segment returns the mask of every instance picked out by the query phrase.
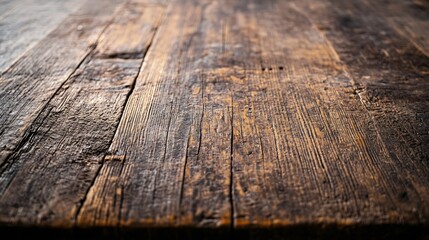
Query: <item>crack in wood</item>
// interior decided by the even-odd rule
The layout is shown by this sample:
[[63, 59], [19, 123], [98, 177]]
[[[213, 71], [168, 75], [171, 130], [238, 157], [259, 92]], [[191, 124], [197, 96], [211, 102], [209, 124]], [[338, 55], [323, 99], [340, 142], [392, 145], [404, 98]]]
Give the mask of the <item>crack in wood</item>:
[[107, 155], [106, 157], [105, 155], [104, 161], [118, 161], [122, 163], [125, 161], [126, 157], [126, 155]]
[[106, 55], [100, 55], [99, 57], [103, 59], [140, 59], [144, 57], [144, 53], [142, 52], [120, 52], [118, 53], [114, 53]]
[[235, 226], [235, 218], [234, 213], [235, 215], [234, 208], [234, 180], [233, 182], [234, 174], [233, 176], [234, 170], [233, 162], [234, 158], [234, 105], [233, 107], [234, 102], [233, 95], [231, 95], [231, 104], [230, 108], [231, 118], [231, 123], [230, 149], [230, 167], [229, 171], [230, 176], [229, 181], [229, 193], [230, 213], [230, 226], [231, 230], [234, 230]]

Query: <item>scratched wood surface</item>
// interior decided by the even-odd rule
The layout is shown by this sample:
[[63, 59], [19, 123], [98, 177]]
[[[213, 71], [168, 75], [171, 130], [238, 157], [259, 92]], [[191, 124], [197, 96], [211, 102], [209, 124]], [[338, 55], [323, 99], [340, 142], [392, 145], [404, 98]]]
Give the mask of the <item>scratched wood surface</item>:
[[356, 239], [429, 238], [429, 3], [424, 0], [383, 0], [373, 1], [307, 0], [273, 1], [251, 0], [70, 0], [64, 1], [0, 0], [0, 230], [18, 235], [27, 233], [50, 238], [176, 238], [215, 239], [219, 238], [274, 239], [352, 238]]

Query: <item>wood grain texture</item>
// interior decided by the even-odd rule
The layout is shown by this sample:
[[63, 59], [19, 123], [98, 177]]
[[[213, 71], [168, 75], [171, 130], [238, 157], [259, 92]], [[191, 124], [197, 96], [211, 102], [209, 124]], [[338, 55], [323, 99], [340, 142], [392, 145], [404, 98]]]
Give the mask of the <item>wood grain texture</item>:
[[[302, 224], [332, 224], [344, 226], [372, 223], [397, 223], [404, 221], [417, 224], [424, 223], [427, 218], [427, 191], [407, 176], [407, 170], [390, 155], [385, 143], [378, 135], [377, 125], [355, 92], [354, 83], [330, 42], [295, 5], [280, 3], [262, 5], [258, 2], [212, 3], [188, 6], [186, 1], [171, 8], [150, 52], [129, 102], [101, 172], [89, 194], [90, 216], [85, 213], [86, 204], [80, 216], [82, 225], [135, 226], [233, 226], [238, 228], [257, 227], [284, 227]], [[183, 31], [193, 33], [185, 46], [165, 39], [180, 39], [174, 30], [178, 25], [187, 26]], [[183, 8], [196, 19], [187, 20]], [[219, 21], [212, 16], [228, 16]], [[182, 91], [198, 95], [185, 95]], [[201, 33], [200, 25], [206, 26]], [[185, 50], [186, 57], [179, 54]], [[228, 161], [233, 161], [229, 170]]]
[[[405, 177], [410, 181], [409, 185], [414, 187], [418, 195], [413, 197], [406, 190], [401, 194], [406, 201], [413, 200], [413, 198], [428, 199], [428, 167], [427, 162], [429, 154], [429, 144], [427, 119], [429, 106], [429, 95], [423, 89], [428, 89], [428, 57], [405, 38], [401, 36], [379, 15], [365, 4], [356, 4], [349, 6], [334, 1], [330, 4], [316, 6], [310, 14], [319, 25], [319, 28], [326, 29], [328, 34], [341, 59], [347, 64], [347, 69], [355, 83], [355, 91], [374, 120], [379, 135], [387, 149], [389, 154]], [[350, 10], [348, 14], [341, 13], [340, 7], [346, 7]], [[360, 19], [352, 17], [365, 13], [368, 17]], [[423, 204], [423, 213], [428, 211], [427, 204]], [[427, 216], [422, 218], [427, 220]]]
[[76, 11], [84, 2], [83, 0], [51, 1], [53, 0], [33, 0], [31, 1], [8, 1], [4, 3], [0, 3], [0, 23], [0, 72], [5, 70], [27, 50], [34, 46], [50, 32], [54, 29], [70, 14]]
[[102, 1], [88, 3], [84, 5], [78, 15], [70, 16], [56, 29], [24, 55], [0, 76], [0, 100], [2, 104], [0, 108], [2, 114], [0, 118], [0, 166], [11, 155], [16, 147], [22, 142], [24, 134], [49, 100], [92, 50], [101, 33], [112, 19], [112, 15], [119, 5], [119, 1]]
[[[99, 7], [81, 9], [85, 14], [71, 17], [42, 41], [53, 46], [30, 50], [0, 78], [1, 121], [5, 123], [1, 133], [3, 163], [0, 167], [0, 228], [17, 232], [24, 226], [60, 230], [73, 228], [70, 238], [88, 238], [93, 237], [167, 239], [176, 238], [217, 239], [222, 238], [243, 239], [381, 239], [404, 238], [426, 239], [429, 235], [428, 94], [428, 57], [425, 43], [426, 3], [386, 0], [380, 2], [327, 0], [260, 1], [256, 0], [175, 0], [169, 1], [133, 0], [125, 1], [103, 2], [110, 13]], [[72, 29], [89, 20], [94, 29], [78, 36]]]
[[385, 0], [383, 1], [373, 1], [363, 2], [368, 4], [370, 8], [373, 8], [376, 12], [375, 14], [385, 17], [387, 23], [403, 37], [409, 39], [420, 51], [429, 56], [429, 31], [426, 30], [429, 28], [429, 2], [420, 0], [409, 1]]
[[[92, 176], [96, 173], [103, 156], [103, 152], [107, 149], [118, 121], [125, 101], [141, 62], [137, 60], [108, 59], [104, 60], [93, 59], [84, 63], [70, 79], [64, 84], [55, 97], [51, 100], [38, 117], [30, 130], [29, 139], [9, 160], [2, 170], [1, 184], [0, 217], [1, 222], [11, 224], [23, 221], [48, 225], [67, 227], [73, 225], [74, 218], [85, 195], [87, 188], [91, 185]], [[28, 193], [33, 197], [28, 199]]]
[[[377, 127], [357, 96], [353, 94], [353, 82], [348, 76], [343, 65], [327, 39], [317, 30], [300, 10], [289, 4], [279, 2], [269, 6], [250, 5], [242, 10], [242, 20], [239, 12], [235, 14], [241, 30], [227, 34], [226, 44], [230, 35], [234, 44], [241, 47], [232, 52], [244, 54], [232, 60], [245, 66], [245, 82], [248, 88], [238, 92], [234, 100], [234, 152], [233, 156], [235, 227], [262, 226], [286, 227], [296, 224], [336, 224], [344, 226], [363, 224], [376, 221], [390, 223], [405, 221], [418, 223], [427, 221], [427, 191], [416, 184], [427, 180], [421, 176], [418, 183], [413, 183], [403, 166], [390, 156], [384, 142], [377, 134]], [[242, 40], [248, 32], [256, 33], [255, 42], [249, 41], [246, 47]], [[253, 66], [249, 59], [255, 59]], [[404, 202], [403, 194], [408, 196]]]
[[[0, 221], [4, 224], [17, 224], [23, 221], [28, 223], [69, 228], [74, 226], [75, 219], [86, 196], [87, 190], [91, 185], [94, 177], [99, 171], [100, 165], [112, 139], [126, 102], [142, 63], [144, 54], [150, 43], [162, 11], [160, 6], [145, 6], [135, 1], [122, 7], [100, 38], [99, 43], [73, 74], [61, 87], [44, 107], [24, 136], [24, 140], [17, 150], [1, 168], [0, 201]], [[118, 57], [123, 49], [132, 51], [133, 59]], [[137, 31], [127, 31], [128, 43], [121, 40], [122, 27]], [[108, 50], [103, 44], [107, 38], [110, 42]], [[119, 53], [118, 56], [107, 56], [109, 52]]]
[[[222, 29], [216, 18], [219, 4], [207, 1], [201, 2], [184, 1], [176, 3], [169, 7], [168, 13], [156, 36], [137, 80], [135, 89], [130, 97], [102, 169], [89, 193], [79, 218], [80, 225], [137, 226], [170, 226], [174, 225], [187, 226], [230, 226], [230, 207], [228, 198], [230, 158], [230, 117], [228, 111], [229, 103], [216, 101], [222, 96], [213, 96], [214, 100], [205, 93], [203, 80], [207, 71], [216, 67], [217, 56], [222, 50], [222, 35], [217, 35]], [[217, 139], [218, 144], [212, 144], [213, 139]]]

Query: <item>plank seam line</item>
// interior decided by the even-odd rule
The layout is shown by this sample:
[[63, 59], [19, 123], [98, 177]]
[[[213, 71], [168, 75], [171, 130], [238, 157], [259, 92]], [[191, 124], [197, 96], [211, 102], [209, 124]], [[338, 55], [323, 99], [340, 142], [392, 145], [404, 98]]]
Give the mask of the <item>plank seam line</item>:
[[180, 190], [178, 208], [178, 215], [182, 214], [180, 213], [183, 200], [183, 195], [185, 182], [186, 176], [186, 170], [188, 163], [188, 159], [189, 145], [191, 137], [191, 133], [192, 127], [189, 127], [188, 140], [187, 140], [185, 157], [182, 172], [182, 176]]
[[[173, 112], [174, 100], [170, 101], [170, 116], [168, 122], [166, 135], [164, 143], [164, 150], [162, 159], [161, 164], [165, 164], [165, 162], [167, 154], [168, 142], [170, 134], [171, 122], [171, 121], [173, 117]], [[155, 175], [154, 184], [153, 183], [154, 187], [152, 194], [152, 200], [155, 204], [156, 195], [157, 191], [157, 187], [156, 187], [158, 176], [159, 178], [160, 171], [156, 171]]]
[[230, 173], [229, 192], [229, 196], [230, 212], [231, 210], [230, 217], [230, 226], [232, 233], [235, 227], [234, 222], [234, 206], [233, 185], [233, 161], [234, 149], [233, 151], [234, 143], [234, 124], [233, 126], [234, 120], [234, 103], [233, 96], [231, 96], [231, 126], [230, 147]]
[[[181, 208], [183, 200], [183, 195], [186, 176], [186, 170], [188, 163], [189, 144], [190, 142], [192, 126], [189, 129], [187, 145], [186, 146], [185, 161], [184, 166], [182, 172], [182, 180], [180, 189], [179, 200], [179, 215], [181, 215]], [[201, 75], [201, 101], [202, 107], [201, 116], [199, 120], [199, 139], [197, 151], [196, 156], [197, 154], [197, 161], [199, 160], [200, 156], [200, 151], [202, 144], [202, 127], [204, 116], [205, 109], [204, 96], [204, 79]]]
[[[115, 128], [115, 132], [110, 140], [109, 144], [109, 148], [111, 147], [114, 139], [118, 131], [120, 122], [122, 121], [123, 117], [126, 107], [135, 88], [137, 80], [141, 73], [147, 55], [152, 45], [153, 39], [155, 39], [159, 32], [158, 30], [165, 18], [166, 16], [165, 11], [163, 11], [163, 16], [161, 17], [163, 21], [158, 22], [154, 29], [154, 34], [150, 40], [142, 56], [141, 60], [142, 60], [137, 73], [134, 79], [129, 92], [126, 97], [124, 105], [120, 115], [119, 120]], [[74, 219], [74, 227], [76, 228], [78, 224], [78, 218], [84, 205], [87, 200], [87, 197], [90, 191], [93, 187], [98, 177], [105, 162], [104, 160], [108, 154], [108, 152], [104, 154], [103, 160], [96, 172], [92, 180], [90, 185], [85, 193], [83, 199], [82, 197], [81, 203], [76, 211]], [[121, 210], [122, 208], [123, 196], [121, 196], [121, 200], [118, 218], [119, 218], [121, 218]], [[126, 154], [122, 164], [122, 166], [120, 174], [122, 174], [123, 167], [125, 163], [126, 159]], [[112, 18], [110, 25], [113, 23], [114, 18]], [[129, 0], [122, 6], [125, 7]], [[118, 219], [118, 223], [119, 225], [120, 219]], [[123, 188], [123, 186], [120, 187]]]

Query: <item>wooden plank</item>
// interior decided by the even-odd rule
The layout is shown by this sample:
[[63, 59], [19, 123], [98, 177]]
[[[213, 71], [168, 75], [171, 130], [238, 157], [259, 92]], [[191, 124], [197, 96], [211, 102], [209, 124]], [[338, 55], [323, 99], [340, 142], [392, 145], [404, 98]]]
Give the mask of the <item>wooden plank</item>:
[[378, 15], [385, 17], [385, 21], [404, 38], [408, 38], [418, 49], [428, 56], [429, 56], [429, 31], [427, 30], [429, 27], [429, 5], [427, 1], [408, 1], [388, 0], [383, 1], [363, 1], [376, 11]]
[[79, 10], [79, 15], [70, 16], [55, 30], [24, 55], [0, 76], [0, 110], [2, 114], [0, 118], [0, 166], [23, 140], [24, 134], [31, 124], [39, 114], [44, 106], [66, 80], [75, 70], [87, 55], [92, 51], [99, 36], [111, 19], [113, 13], [120, 2], [116, 0], [111, 1], [89, 2]]
[[[402, 195], [406, 201], [420, 201], [424, 202], [429, 199], [428, 190], [429, 181], [427, 177], [429, 173], [429, 168], [426, 163], [429, 155], [429, 137], [428, 133], [429, 105], [429, 95], [424, 89], [429, 89], [428, 80], [429, 58], [406, 38], [401, 36], [386, 22], [384, 17], [367, 5], [360, 3], [349, 4], [333, 1], [329, 3], [321, 3], [310, 8], [311, 3], [303, 7], [318, 25], [319, 28], [324, 29], [343, 62], [347, 64], [347, 70], [354, 81], [354, 90], [370, 113], [376, 124], [376, 129], [391, 157], [418, 194], [412, 197], [405, 190]], [[429, 211], [427, 204], [423, 204], [421, 209], [416, 212], [423, 220]], [[366, 18], [359, 18], [354, 17], [365, 13]], [[348, 8], [348, 13], [341, 12], [342, 8]]]
[[154, 228], [178, 226], [187, 227], [214, 227], [229, 228], [231, 215], [229, 198], [231, 133], [230, 98], [220, 93], [211, 94], [206, 84], [215, 86], [205, 81], [221, 81], [222, 72], [217, 69], [222, 50], [222, 24], [218, 20], [221, 3], [209, 1], [177, 1], [171, 6], [148, 54], [124, 113], [101, 171], [89, 193], [79, 217], [79, 226], [112, 226]]
[[[178, 226], [225, 227], [232, 223], [237, 228], [264, 227], [293, 227], [305, 225], [360, 226], [371, 223], [394, 224], [405, 221], [409, 224], [420, 224], [426, 217], [427, 192], [408, 177], [407, 170], [392, 157], [378, 133], [376, 124], [354, 90], [354, 83], [328, 40], [311, 23], [300, 10], [287, 3], [278, 2], [263, 4], [256, 1], [231, 3], [194, 4], [184, 1], [172, 6], [148, 56], [126, 109], [101, 172], [90, 191], [79, 218], [81, 226], [166, 227]], [[184, 29], [185, 35], [172, 30], [180, 27]], [[233, 162], [228, 170], [228, 160]]]
[[230, 61], [245, 66], [244, 70], [246, 87], [234, 93], [234, 118], [233, 181], [234, 223], [237, 228], [260, 227], [295, 227], [301, 225], [314, 225], [357, 226], [373, 223], [397, 223], [420, 224], [428, 218], [426, 190], [420, 186], [428, 186], [421, 177], [418, 182], [409, 177], [408, 169], [391, 157], [387, 148], [377, 132], [377, 126], [354, 91], [353, 82], [345, 71], [344, 66], [327, 40], [298, 9], [287, 3], [277, 2], [261, 6], [256, 2], [240, 8], [235, 14], [234, 29], [226, 34], [226, 46], [237, 46], [232, 52], [239, 53]]
[[[83, 0], [76, 0], [58, 1], [48, 0], [36, 1], [13, 1], [5, 3], [0, 10], [0, 72], [3, 72], [27, 50], [34, 46], [50, 32], [54, 29], [70, 14], [76, 11], [84, 2]], [[8, 8], [3, 10], [3, 7]]]
[[[99, 44], [77, 70], [56, 93], [41, 112], [25, 135], [25, 141], [9, 159], [1, 169], [0, 200], [0, 224], [51, 226], [66, 228], [72, 228], [94, 178], [100, 169], [101, 163], [114, 135], [126, 102], [132, 89], [143, 60], [144, 55], [150, 44], [163, 10], [159, 5], [147, 6], [137, 1], [131, 1], [122, 8], [100, 38]], [[126, 56], [119, 52], [125, 49], [131, 51], [124, 53], [134, 55], [133, 59], [117, 57]], [[122, 40], [124, 31], [127, 32], [128, 42]], [[107, 38], [110, 47], [106, 50], [104, 42]], [[108, 55], [111, 51], [119, 54], [112, 57]], [[137, 31], [126, 31], [127, 28]]]

